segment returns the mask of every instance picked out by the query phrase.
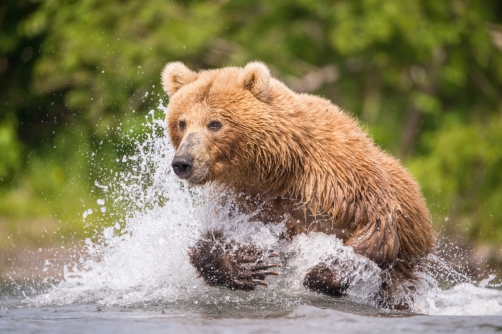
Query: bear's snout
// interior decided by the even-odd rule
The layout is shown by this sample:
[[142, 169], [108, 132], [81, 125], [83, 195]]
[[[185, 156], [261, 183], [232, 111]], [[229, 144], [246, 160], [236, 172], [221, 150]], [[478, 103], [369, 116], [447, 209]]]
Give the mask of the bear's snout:
[[182, 140], [172, 161], [171, 165], [175, 173], [179, 178], [184, 179], [193, 184], [201, 184], [207, 182], [208, 173], [211, 166], [211, 161], [208, 150], [205, 145], [205, 133], [208, 131], [188, 132]]
[[193, 165], [193, 156], [187, 154], [183, 154], [178, 156], [178, 155], [174, 157], [172, 163], [172, 167], [176, 175], [181, 178], [186, 178], [192, 169]]

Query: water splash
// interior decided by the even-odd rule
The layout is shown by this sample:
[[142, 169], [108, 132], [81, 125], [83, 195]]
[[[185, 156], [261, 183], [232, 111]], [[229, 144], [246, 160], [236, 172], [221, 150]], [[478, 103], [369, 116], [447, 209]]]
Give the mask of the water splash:
[[[356, 254], [335, 237], [317, 233], [296, 236], [292, 242], [281, 241], [279, 237], [284, 226], [280, 224], [264, 224], [255, 220], [252, 214], [230, 213], [232, 206], [216, 208], [210, 197], [211, 188], [189, 188], [172, 174], [170, 164], [174, 153], [165, 131], [164, 121], [156, 117], [152, 109], [146, 126], [151, 129], [144, 139], [136, 139], [136, 152], [120, 160], [129, 166], [124, 172], [116, 172], [111, 183], [96, 182], [96, 186], [103, 190], [106, 196], [97, 203], [103, 207], [114, 207], [126, 213], [124, 219], [118, 219], [115, 225], [104, 229], [97, 239], [86, 241], [86, 256], [64, 268], [64, 280], [44, 294], [29, 300], [32, 305], [61, 305], [93, 303], [128, 307], [172, 303], [182, 308], [195, 308], [202, 304], [217, 308], [223, 305], [245, 308], [275, 307], [279, 309], [289, 309], [315, 299], [319, 296], [306, 291], [302, 285], [303, 278], [311, 266], [333, 256], [344, 260], [350, 267], [353, 284], [348, 291], [349, 299], [360, 303], [371, 304], [371, 296], [380, 284], [380, 270], [373, 262]], [[189, 262], [188, 250], [203, 232], [211, 229], [223, 229], [227, 235], [238, 241], [281, 252], [281, 276], [268, 278], [269, 288], [260, 288], [250, 293], [205, 286]], [[414, 311], [429, 314], [466, 314], [502, 315], [502, 292], [468, 280], [461, 272], [455, 271], [440, 256], [432, 255], [429, 270], [424, 274], [429, 288], [423, 295], [417, 297]], [[445, 277], [458, 284], [447, 290], [439, 289], [435, 279]]]

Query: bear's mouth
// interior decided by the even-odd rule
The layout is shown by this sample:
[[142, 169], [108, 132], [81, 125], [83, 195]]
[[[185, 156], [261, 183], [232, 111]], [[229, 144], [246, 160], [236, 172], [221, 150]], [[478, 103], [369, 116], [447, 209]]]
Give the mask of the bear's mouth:
[[201, 185], [207, 182], [208, 178], [207, 179], [209, 168], [205, 167], [202, 168], [196, 169], [189, 175], [185, 178], [189, 183], [197, 185]]

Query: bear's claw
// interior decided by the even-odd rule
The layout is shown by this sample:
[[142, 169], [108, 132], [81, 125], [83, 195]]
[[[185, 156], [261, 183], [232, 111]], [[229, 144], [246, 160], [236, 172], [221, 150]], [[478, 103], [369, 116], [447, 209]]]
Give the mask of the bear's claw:
[[[214, 286], [225, 286], [234, 290], [243, 290], [247, 291], [254, 290], [257, 285], [269, 286], [265, 279], [267, 275], [278, 275], [278, 272], [270, 269], [280, 267], [281, 263], [272, 263], [264, 262], [265, 257], [262, 250], [254, 246], [242, 244], [238, 242], [225, 240], [221, 234], [213, 233], [198, 241], [195, 246], [191, 248], [189, 256], [192, 264], [208, 284]], [[280, 255], [270, 250], [266, 256], [268, 258], [277, 257]]]

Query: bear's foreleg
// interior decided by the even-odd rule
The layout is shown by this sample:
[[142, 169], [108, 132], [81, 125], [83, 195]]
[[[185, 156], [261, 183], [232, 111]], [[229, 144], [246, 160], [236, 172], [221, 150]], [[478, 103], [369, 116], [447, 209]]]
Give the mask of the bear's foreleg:
[[225, 239], [221, 232], [209, 232], [192, 247], [189, 254], [191, 264], [196, 268], [207, 284], [214, 286], [225, 286], [234, 290], [243, 290], [247, 291], [254, 290], [257, 285], [269, 286], [265, 279], [267, 275], [278, 275], [278, 272], [269, 269], [282, 266], [278, 263], [269, 263], [265, 262], [265, 257], [279, 257], [277, 253], [270, 252], [265, 256], [262, 250], [256, 247]]

